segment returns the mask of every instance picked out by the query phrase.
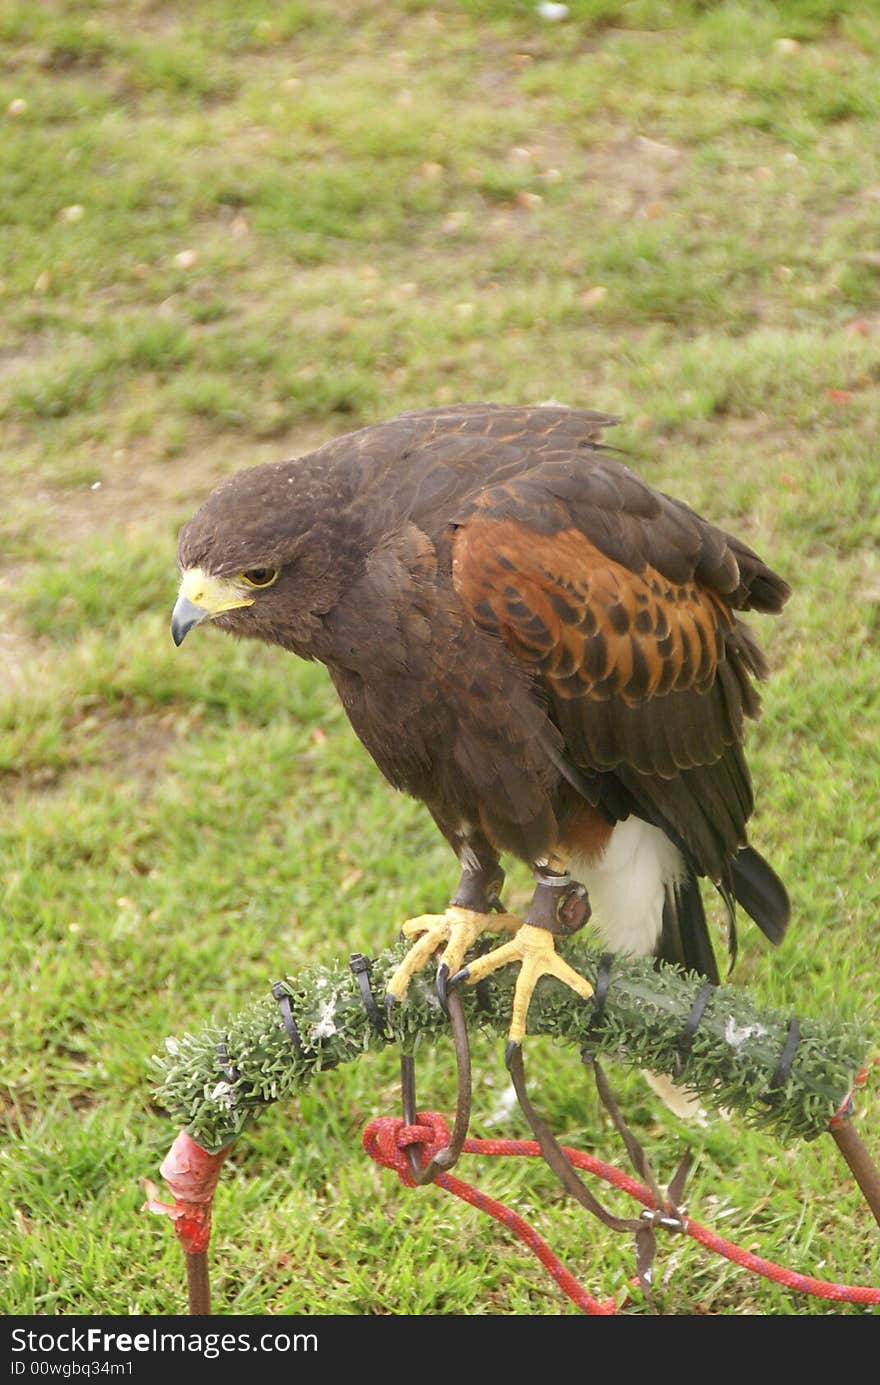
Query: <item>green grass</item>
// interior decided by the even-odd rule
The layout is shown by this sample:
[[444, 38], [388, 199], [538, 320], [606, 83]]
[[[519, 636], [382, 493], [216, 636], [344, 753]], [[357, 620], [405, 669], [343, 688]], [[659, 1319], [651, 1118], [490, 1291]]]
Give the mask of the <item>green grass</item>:
[[[252, 3], [19, 3], [0, 17], [0, 291], [4, 328], [0, 357], [0, 782], [5, 1146], [0, 1157], [2, 1313], [169, 1313], [183, 1304], [182, 1258], [167, 1226], [138, 1210], [175, 1131], [151, 1102], [149, 1059], [166, 1037], [233, 1011], [284, 971], [387, 943], [402, 918], [443, 904], [455, 865], [421, 808], [391, 793], [353, 737], [321, 669], [200, 631], [178, 652], [168, 637], [176, 529], [221, 476], [405, 408], [470, 398], [534, 401], [551, 396], [624, 415], [618, 439], [647, 478], [740, 533], [790, 578], [796, 594], [779, 621], [755, 620], [774, 670], [749, 750], [759, 797], [753, 836], [790, 885], [795, 922], [779, 954], [744, 927], [736, 983], [794, 1014], [858, 1010], [877, 1033], [878, 816], [880, 296], [875, 237], [880, 193], [880, 15], [862, 3], [699, 4], [573, 0], [566, 23], [540, 21], [531, 3]], [[329, 1075], [293, 1106], [274, 1111], [236, 1148], [218, 1195], [212, 1265], [220, 1313], [554, 1314], [573, 1310], [508, 1234], [437, 1192], [408, 1193], [360, 1153], [361, 1125], [399, 1103], [392, 1054]], [[666, 1178], [686, 1144], [698, 1153], [689, 1205], [695, 1216], [772, 1258], [838, 1281], [878, 1281], [877, 1231], [828, 1140], [791, 1150], [716, 1116], [704, 1130], [677, 1123], [634, 1073], [613, 1073], [626, 1114]], [[527, 1215], [598, 1296], [621, 1290], [632, 1271], [631, 1248], [583, 1220], [541, 1166], [473, 1168], [474, 1180]], [[785, 1315], [828, 1311], [674, 1241], [660, 1248], [660, 1297], [669, 1312]], [[621, 1154], [574, 1062], [535, 1042], [528, 1058], [536, 1096], [561, 1138], [610, 1158]], [[478, 1134], [523, 1135], [497, 1046], [476, 1040], [474, 1111]], [[441, 1110], [454, 1101], [448, 1050], [420, 1057], [419, 1094]], [[877, 1086], [860, 1104], [864, 1137], [877, 1156]], [[511, 900], [523, 902], [527, 876], [513, 871]]]

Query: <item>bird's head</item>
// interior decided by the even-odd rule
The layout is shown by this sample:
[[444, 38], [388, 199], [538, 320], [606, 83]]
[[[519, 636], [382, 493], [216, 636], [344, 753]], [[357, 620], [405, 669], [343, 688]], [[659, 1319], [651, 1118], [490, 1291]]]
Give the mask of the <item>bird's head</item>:
[[181, 582], [171, 621], [172, 637], [178, 646], [194, 626], [208, 620], [238, 635], [258, 638], [308, 656], [324, 615], [334, 606], [351, 565], [351, 551], [340, 552], [335, 521], [339, 510], [324, 478], [300, 462], [284, 462], [242, 471], [220, 484], [180, 532], [178, 550]]

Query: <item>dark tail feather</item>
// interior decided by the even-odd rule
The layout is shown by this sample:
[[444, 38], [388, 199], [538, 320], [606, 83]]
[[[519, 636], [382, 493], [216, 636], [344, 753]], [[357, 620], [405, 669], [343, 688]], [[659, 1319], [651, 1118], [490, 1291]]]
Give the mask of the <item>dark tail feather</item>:
[[714, 984], [721, 984], [717, 964], [710, 939], [698, 879], [692, 871], [685, 881], [671, 893], [667, 893], [664, 905], [661, 937], [658, 952], [660, 958], [701, 974]]
[[730, 884], [736, 899], [774, 945], [778, 945], [784, 937], [790, 916], [790, 903], [784, 886], [776, 874], [758, 852], [748, 846], [741, 849], [731, 863], [730, 872]]
[[[735, 920], [735, 902], [739, 903], [774, 945], [778, 945], [783, 939], [790, 918], [790, 904], [784, 885], [766, 861], [752, 847], [743, 847], [730, 863], [728, 879], [718, 886], [728, 913], [728, 939], [731, 970], [736, 959], [737, 939]], [[662, 930], [658, 953], [660, 958], [701, 974], [714, 984], [721, 984], [717, 963], [710, 939], [698, 879], [691, 871], [687, 878], [674, 892], [668, 893], [664, 904]]]
[[724, 904], [727, 916], [727, 928], [728, 960], [727, 977], [731, 975], [735, 966], [738, 954], [738, 935], [736, 923], [736, 898], [726, 882], [722, 881], [715, 886]]

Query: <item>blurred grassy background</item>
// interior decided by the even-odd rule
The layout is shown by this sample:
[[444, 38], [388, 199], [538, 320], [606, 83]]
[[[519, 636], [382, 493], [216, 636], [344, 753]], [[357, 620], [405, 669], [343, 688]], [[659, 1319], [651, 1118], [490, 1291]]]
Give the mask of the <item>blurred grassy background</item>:
[[[753, 836], [787, 881], [795, 907], [790, 939], [773, 954], [747, 925], [734, 983], [795, 1014], [859, 1010], [876, 1029], [878, 789], [880, 414], [880, 11], [860, 0], [780, 0], [779, 4], [574, 0], [559, 23], [514, 0], [303, 3], [299, 0], [8, 4], [0, 11], [0, 419], [0, 761], [5, 1145], [0, 1166], [3, 1313], [169, 1313], [183, 1304], [182, 1260], [168, 1225], [139, 1214], [142, 1176], [153, 1176], [174, 1132], [150, 1100], [149, 1058], [166, 1036], [227, 1012], [309, 961], [382, 948], [403, 918], [444, 903], [455, 865], [421, 808], [391, 793], [350, 733], [322, 670], [203, 631], [177, 653], [168, 638], [177, 528], [221, 476], [408, 407], [482, 397], [521, 403], [551, 397], [624, 415], [617, 437], [643, 475], [743, 536], [791, 580], [796, 595], [779, 621], [755, 620], [774, 671], [749, 749], [759, 796]], [[398, 1104], [392, 1055], [329, 1076], [298, 1103], [272, 1113], [236, 1150], [219, 1192], [213, 1264], [217, 1312], [553, 1314], [570, 1311], [550, 1281], [502, 1232], [436, 1193], [408, 1194], [360, 1154], [360, 1124]], [[703, 1130], [676, 1123], [635, 1074], [614, 1073], [626, 1113], [667, 1177], [685, 1142], [700, 1154], [689, 1205], [697, 1216], [765, 1254], [826, 1277], [866, 1283], [877, 1273], [876, 1231], [828, 1141], [789, 1151], [715, 1116]], [[632, 1270], [632, 1251], [583, 1221], [542, 1168], [473, 1169], [476, 1180], [531, 1218], [593, 1290], [620, 1291]], [[672, 1313], [825, 1313], [675, 1242], [660, 1253], [660, 1297]], [[532, 1044], [535, 1090], [561, 1139], [612, 1156], [616, 1146], [575, 1061]], [[475, 1052], [477, 1133], [523, 1135], [497, 1046], [481, 1040]], [[453, 1098], [448, 1051], [420, 1063], [423, 1103], [448, 1108]], [[877, 1153], [877, 1094], [863, 1102], [865, 1134]]]

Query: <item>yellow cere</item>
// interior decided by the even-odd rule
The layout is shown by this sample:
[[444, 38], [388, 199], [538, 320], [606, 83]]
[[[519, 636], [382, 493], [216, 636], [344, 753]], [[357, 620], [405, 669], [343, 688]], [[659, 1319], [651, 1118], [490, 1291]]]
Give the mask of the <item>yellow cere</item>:
[[213, 616], [228, 610], [252, 605], [256, 598], [244, 592], [239, 578], [222, 578], [209, 575], [197, 567], [186, 570], [181, 578], [180, 595], [186, 598], [195, 606]]

